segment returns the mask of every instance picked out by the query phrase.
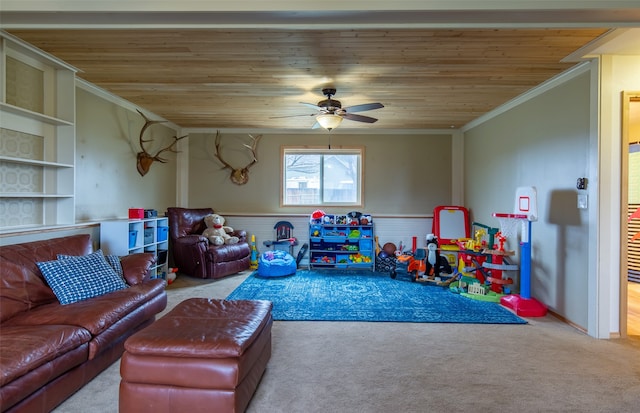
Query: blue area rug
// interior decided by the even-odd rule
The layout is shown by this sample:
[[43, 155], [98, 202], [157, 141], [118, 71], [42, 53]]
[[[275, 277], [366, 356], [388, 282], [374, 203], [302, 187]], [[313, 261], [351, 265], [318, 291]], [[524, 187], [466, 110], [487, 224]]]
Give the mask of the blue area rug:
[[316, 271], [298, 270], [295, 275], [275, 278], [256, 277], [256, 273], [251, 275], [229, 295], [227, 299], [253, 299], [270, 300], [274, 303], [273, 316], [275, 320], [288, 321], [345, 321], [490, 324], [524, 324], [528, 323], [497, 303], [478, 301], [452, 293], [445, 287], [390, 278], [388, 274], [363, 271]]

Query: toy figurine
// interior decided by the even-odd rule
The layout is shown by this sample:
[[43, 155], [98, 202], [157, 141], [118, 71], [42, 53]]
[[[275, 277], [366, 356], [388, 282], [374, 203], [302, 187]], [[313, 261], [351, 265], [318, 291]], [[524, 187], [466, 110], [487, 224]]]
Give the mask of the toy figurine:
[[168, 271], [168, 275], [167, 273], [166, 280], [168, 285], [172, 284], [175, 280], [177, 276], [178, 268], [169, 268]]
[[255, 235], [256, 234], [252, 234], [251, 239], [251, 249], [250, 266], [250, 270], [254, 270], [258, 269], [258, 256], [259, 254], [256, 246]]
[[495, 234], [495, 238], [498, 240], [499, 244], [497, 247], [497, 250], [501, 251], [505, 251], [504, 249], [504, 245], [506, 241], [506, 236], [500, 231]]

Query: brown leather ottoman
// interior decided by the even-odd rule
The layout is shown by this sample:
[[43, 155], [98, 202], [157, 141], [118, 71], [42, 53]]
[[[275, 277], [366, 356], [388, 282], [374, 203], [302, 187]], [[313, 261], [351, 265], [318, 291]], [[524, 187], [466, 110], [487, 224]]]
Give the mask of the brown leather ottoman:
[[119, 413], [136, 412], [243, 412], [247, 407], [262, 377], [271, 354], [272, 303], [268, 301], [252, 300], [227, 301], [223, 300], [194, 298], [184, 301], [155, 323], [130, 337], [125, 343], [125, 349], [120, 366], [121, 378], [119, 398]]

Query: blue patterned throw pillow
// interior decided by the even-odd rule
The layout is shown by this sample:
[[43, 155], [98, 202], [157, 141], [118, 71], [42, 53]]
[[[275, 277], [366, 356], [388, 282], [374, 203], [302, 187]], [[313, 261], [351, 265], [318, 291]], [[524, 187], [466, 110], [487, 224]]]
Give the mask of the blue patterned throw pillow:
[[107, 262], [102, 252], [99, 250], [91, 254], [80, 257], [71, 257], [56, 261], [38, 262], [37, 265], [51, 288], [61, 304], [65, 305], [126, 288], [127, 286], [123, 280]]
[[[107, 262], [120, 277], [126, 282], [125, 277], [124, 279], [124, 274], [120, 259], [117, 255], [104, 255], [104, 258]], [[66, 255], [62, 254], [57, 254], [57, 258], [58, 260], [75, 258], [79, 258], [79, 256]], [[99, 250], [94, 253], [97, 253], [98, 251], [102, 252]]]
[[116, 255], [104, 255], [105, 259], [107, 262], [114, 270], [118, 275], [124, 279], [123, 269], [121, 263], [120, 258]]

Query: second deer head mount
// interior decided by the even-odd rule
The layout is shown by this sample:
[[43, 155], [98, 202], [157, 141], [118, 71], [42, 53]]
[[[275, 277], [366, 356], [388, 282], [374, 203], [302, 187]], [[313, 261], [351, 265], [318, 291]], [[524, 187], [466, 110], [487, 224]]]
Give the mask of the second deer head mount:
[[155, 161], [162, 163], [166, 163], [167, 159], [160, 157], [160, 154], [167, 151], [178, 153], [174, 148], [178, 141], [189, 136], [187, 135], [180, 137], [174, 136], [171, 144], [159, 150], [155, 155], [151, 155], [144, 147], [144, 143], [151, 142], [153, 139], [144, 140], [143, 136], [147, 128], [154, 124], [167, 122], [163, 120], [151, 120], [140, 111], [136, 109], [139, 114], [144, 118], [145, 123], [140, 132], [139, 141], [141, 152], [137, 152], [137, 170], [142, 177], [149, 171], [151, 164]]
[[257, 145], [262, 136], [261, 134], [256, 137], [249, 135], [252, 141], [252, 145], [244, 144], [242, 145], [251, 151], [252, 161], [242, 168], [235, 168], [228, 163], [222, 158], [220, 150], [220, 142], [221, 136], [219, 131], [216, 132], [215, 145], [216, 150], [215, 157], [224, 165], [224, 169], [228, 168], [232, 171], [230, 178], [233, 183], [238, 185], [242, 185], [247, 183], [249, 179], [249, 168], [253, 165], [258, 162], [256, 151]]

